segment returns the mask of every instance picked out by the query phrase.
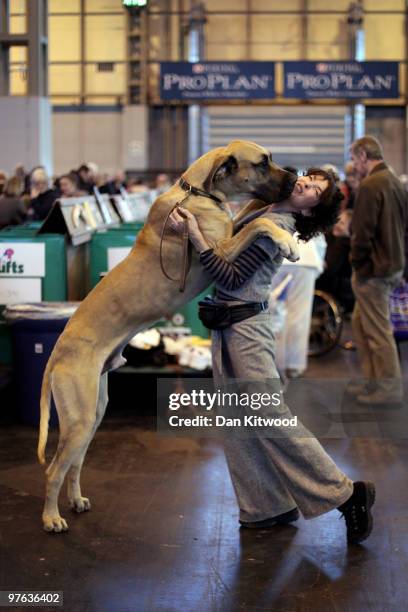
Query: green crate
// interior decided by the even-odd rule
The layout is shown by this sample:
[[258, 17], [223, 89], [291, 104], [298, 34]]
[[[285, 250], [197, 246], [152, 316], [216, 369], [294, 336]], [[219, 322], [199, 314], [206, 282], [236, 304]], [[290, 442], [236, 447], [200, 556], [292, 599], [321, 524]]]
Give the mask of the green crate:
[[37, 233], [37, 229], [33, 228], [20, 228], [9, 226], [0, 231], [0, 237], [4, 238], [6, 241], [15, 237], [34, 237]]
[[131, 248], [135, 242], [137, 233], [141, 228], [143, 224], [138, 224], [138, 230], [132, 229], [126, 229], [121, 227], [117, 228], [113, 228], [106, 231], [97, 232], [93, 234], [90, 246], [90, 285], [92, 289], [100, 280], [101, 274], [108, 271], [108, 248]]
[[[101, 273], [106, 272], [108, 268], [108, 248], [117, 247], [121, 248], [132, 247], [135, 241], [137, 233], [142, 229], [143, 223], [137, 223], [133, 224], [123, 224], [118, 228], [113, 228], [103, 232], [98, 232], [93, 235], [91, 245], [90, 278], [91, 287], [93, 287], [99, 282]], [[184, 320], [180, 325], [190, 327], [193, 335], [198, 335], [202, 337], [209, 337], [208, 329], [204, 327], [198, 317], [198, 302], [206, 296], [212, 290], [208, 289], [173, 314], [181, 314]]]
[[117, 231], [134, 232], [135, 236], [140, 232], [144, 225], [143, 223], [139, 222], [123, 222], [121, 225], [113, 228], [111, 228], [111, 230], [117, 232]]

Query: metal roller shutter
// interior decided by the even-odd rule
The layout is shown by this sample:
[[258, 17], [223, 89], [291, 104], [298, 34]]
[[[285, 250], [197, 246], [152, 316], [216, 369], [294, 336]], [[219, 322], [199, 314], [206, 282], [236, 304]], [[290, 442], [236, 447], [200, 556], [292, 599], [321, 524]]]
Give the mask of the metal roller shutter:
[[223, 146], [235, 138], [253, 141], [271, 150], [275, 161], [283, 166], [290, 165], [302, 170], [308, 167], [330, 163], [342, 170], [345, 160], [349, 158], [348, 151], [350, 143], [350, 116], [348, 106], [311, 107], [299, 106], [294, 107], [282, 106], [265, 107], [257, 106], [244, 107], [240, 106], [215, 106], [207, 108], [203, 118], [203, 139], [205, 151], [218, 146]]

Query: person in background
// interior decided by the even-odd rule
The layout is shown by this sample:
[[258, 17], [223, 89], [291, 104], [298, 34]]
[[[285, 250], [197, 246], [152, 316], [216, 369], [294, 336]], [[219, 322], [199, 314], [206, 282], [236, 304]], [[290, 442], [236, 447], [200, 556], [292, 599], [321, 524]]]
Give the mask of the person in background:
[[30, 202], [28, 214], [34, 220], [44, 220], [50, 211], [55, 201], [58, 197], [58, 192], [50, 187], [50, 181], [48, 175], [43, 167], [39, 167], [31, 172], [30, 189]]
[[65, 198], [69, 198], [76, 197], [80, 195], [77, 184], [77, 179], [75, 174], [71, 173], [72, 174], [66, 174], [59, 177], [58, 182], [58, 188], [60, 193], [60, 197]]
[[120, 170], [115, 173], [112, 179], [104, 183], [98, 190], [102, 193], [106, 193], [112, 195], [119, 194], [122, 187], [125, 187], [126, 183], [126, 176], [124, 171]]
[[345, 198], [342, 204], [342, 210], [349, 209], [353, 209], [354, 207], [355, 196], [359, 185], [359, 179], [357, 174], [354, 168], [353, 162], [350, 161], [346, 163], [344, 170], [345, 174], [345, 180], [340, 184], [340, 188]]
[[23, 199], [24, 183], [20, 178], [13, 176], [6, 183], [4, 191], [0, 198], [0, 228], [3, 228], [9, 225], [17, 225], [23, 223], [27, 216], [27, 207]]
[[[91, 183], [92, 185], [97, 184], [98, 186], [107, 180], [107, 175], [105, 176], [102, 175], [99, 170], [99, 166], [94, 162], [87, 162], [88, 172], [88, 176]], [[103, 177], [102, 183], [98, 181], [99, 177]]]
[[159, 195], [167, 191], [172, 185], [169, 176], [166, 174], [162, 173], [157, 175], [155, 182], [155, 188], [157, 192], [158, 196]]
[[[408, 193], [407, 194], [407, 217], [405, 229], [405, 266], [404, 270], [403, 277], [406, 283], [408, 283]], [[407, 174], [404, 174], [399, 177], [402, 184], [406, 192], [408, 192], [408, 176]]]
[[145, 180], [146, 179], [140, 178], [131, 178], [133, 179], [129, 179], [128, 183], [127, 190], [130, 193], [137, 193], [149, 191], [149, 186]]
[[289, 273], [292, 277], [288, 287], [285, 303], [286, 311], [286, 318], [284, 327], [277, 340], [276, 349], [276, 363], [279, 371], [289, 378], [296, 378], [302, 375], [307, 367], [310, 331], [316, 278], [323, 272], [323, 265], [326, 248], [326, 241], [323, 234], [319, 234], [307, 242], [298, 241], [300, 257], [296, 263], [284, 260], [279, 271], [273, 279], [271, 287], [272, 291], [281, 283]]
[[351, 277], [352, 271], [349, 258], [350, 254], [350, 245], [352, 209], [341, 210], [339, 219], [333, 228], [332, 232], [326, 235], [327, 247], [324, 265], [324, 272], [316, 279], [316, 289], [324, 291], [333, 296], [338, 302], [342, 308], [344, 313], [348, 314], [352, 312], [355, 301], [353, 292], [351, 286]]
[[391, 291], [401, 281], [405, 264], [405, 231], [407, 220], [407, 196], [402, 183], [384, 162], [382, 148], [377, 139], [371, 136], [365, 136], [353, 142], [351, 149], [351, 155], [355, 170], [362, 180], [356, 195], [353, 214], [351, 244], [352, 286], [356, 301], [352, 317], [352, 330], [365, 382], [351, 386], [349, 392], [356, 395], [358, 404], [377, 405], [400, 403], [403, 398], [401, 369], [390, 319], [389, 299]]
[[7, 180], [8, 177], [6, 172], [2, 170], [0, 170], [0, 196], [4, 191], [4, 190]]
[[[351, 222], [355, 196], [359, 183], [359, 178], [351, 161], [345, 165], [345, 181], [340, 182], [339, 186], [344, 196], [338, 221], [330, 232], [326, 234], [327, 247], [323, 272], [316, 281], [316, 288], [327, 292], [337, 300], [346, 315], [351, 313], [354, 307], [355, 300], [351, 285], [351, 265], [349, 260], [350, 252]], [[351, 347], [353, 343], [349, 342], [347, 346]]]
[[87, 164], [81, 164], [76, 172], [78, 179], [78, 190], [83, 194], [93, 194], [93, 188], [95, 183], [94, 181], [93, 174], [91, 170]]
[[15, 176], [21, 180], [22, 180], [24, 185], [24, 189], [23, 194], [28, 196], [30, 191], [30, 177], [28, 173], [25, 169], [23, 163], [18, 163], [20, 164], [17, 164], [14, 170], [14, 176]]

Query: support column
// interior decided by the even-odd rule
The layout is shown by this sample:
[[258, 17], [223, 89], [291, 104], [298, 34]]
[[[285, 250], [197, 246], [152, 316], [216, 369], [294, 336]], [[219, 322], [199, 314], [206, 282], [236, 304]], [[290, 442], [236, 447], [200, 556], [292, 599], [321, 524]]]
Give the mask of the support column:
[[[193, 62], [203, 60], [205, 55], [204, 50], [204, 26], [206, 22], [205, 9], [203, 3], [195, 3], [191, 8], [189, 18], [189, 54], [188, 61]], [[204, 153], [203, 146], [202, 123], [202, 108], [200, 104], [189, 105], [188, 114], [188, 163], [190, 164]]]
[[[31, 0], [27, 3], [26, 30], [24, 34], [10, 34], [10, 13], [9, 0], [0, 0], [0, 115], [3, 119], [0, 123], [0, 141], [8, 145], [0, 148], [0, 166], [10, 172], [19, 163], [23, 163], [28, 170], [37, 165], [44, 165], [49, 173], [52, 174], [52, 125], [51, 108], [48, 98], [48, 40], [47, 36], [48, 8], [48, 0]], [[28, 95], [23, 97], [10, 95], [10, 82], [9, 49], [14, 46], [25, 46], [28, 50]]]
[[[365, 44], [364, 21], [364, 10], [362, 0], [356, 0], [355, 2], [351, 2], [349, 6], [349, 13], [347, 21], [349, 36], [349, 56], [351, 60], [361, 61], [365, 61]], [[365, 132], [365, 106], [357, 102], [350, 102], [351, 124], [351, 142], [363, 136]]]

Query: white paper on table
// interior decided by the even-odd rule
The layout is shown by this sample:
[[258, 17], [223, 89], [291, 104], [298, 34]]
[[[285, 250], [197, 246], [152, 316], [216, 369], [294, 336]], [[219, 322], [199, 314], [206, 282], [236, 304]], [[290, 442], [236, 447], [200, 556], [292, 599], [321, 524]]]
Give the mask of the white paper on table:
[[8, 278], [0, 277], [0, 304], [5, 305], [29, 302], [42, 302], [41, 278]]

